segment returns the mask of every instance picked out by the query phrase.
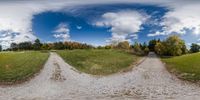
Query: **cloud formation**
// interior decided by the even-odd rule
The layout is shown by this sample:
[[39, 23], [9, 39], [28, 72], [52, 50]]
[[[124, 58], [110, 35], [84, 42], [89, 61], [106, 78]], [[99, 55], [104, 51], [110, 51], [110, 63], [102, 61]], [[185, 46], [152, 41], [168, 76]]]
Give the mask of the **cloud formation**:
[[[155, 0], [119, 0], [55, 0], [26, 0], [28, 1], [22, 0], [15, 0], [17, 1], [9, 0], [0, 1], [0, 44], [4, 46], [4, 48], [9, 46], [10, 43], [13, 42], [32, 41], [37, 38], [34, 34], [32, 28], [32, 20], [34, 15], [47, 11], [58, 11], [64, 8], [70, 8], [74, 6], [90, 4], [94, 4], [123, 3], [135, 3], [155, 5], [159, 6], [163, 6], [169, 8], [169, 12], [164, 16], [163, 20], [160, 25], [164, 26], [163, 27], [162, 31], [159, 31], [160, 33], [162, 32], [162, 34], [154, 34], [157, 35], [170, 34], [174, 32], [180, 34], [186, 34], [188, 29], [189, 30], [194, 34], [199, 35], [200, 33], [200, 12], [199, 14], [200, 8], [200, 2], [197, 0], [188, 0], [190, 1], [182, 0]], [[114, 23], [114, 19], [112, 16], [117, 14], [106, 14], [104, 19], [112, 19], [112, 22], [109, 22], [109, 24], [103, 23], [108, 27], [112, 27], [111, 30], [113, 34], [113, 38], [110, 38], [114, 40], [120, 38], [122, 39], [122, 40], [127, 38], [125, 37], [121, 35], [119, 35], [125, 32], [123, 28], [116, 28], [118, 27], [112, 23]], [[131, 26], [135, 28], [134, 30], [127, 28], [126, 32], [137, 32], [138, 27], [135, 27], [140, 24], [140, 21], [136, 21], [136, 25], [135, 26]], [[130, 34], [126, 37], [132, 36]], [[120, 17], [124, 17], [121, 14]], [[127, 24], [123, 23], [121, 23], [125, 25]], [[153, 36], [152, 33], [151, 36]]]
[[180, 1], [178, 0], [173, 3], [168, 4], [167, 7], [169, 7], [169, 11], [167, 12], [163, 18], [163, 20], [160, 24], [162, 27], [163, 25], [162, 31], [157, 31], [156, 33], [152, 34], [148, 34], [148, 36], [168, 35], [173, 33], [178, 34], [185, 34], [189, 33], [197, 35], [200, 35], [200, 15], [199, 11], [200, 11], [199, 5], [200, 7], [200, 2], [196, 1]]
[[52, 32], [56, 34], [52, 35], [57, 39], [59, 39], [59, 41], [70, 41], [70, 30], [69, 30], [67, 25], [63, 23], [61, 23], [57, 26], [56, 30], [55, 30]]
[[154, 33], [147, 34], [148, 37], [160, 36], [161, 35], [167, 35], [165, 33], [158, 31], [157, 31]]
[[108, 31], [112, 32], [112, 36], [108, 41], [112, 43], [117, 43], [123, 41], [131, 41], [129, 40], [137, 37], [137, 35], [136, 33], [141, 29], [141, 25], [146, 21], [148, 17], [144, 14], [142, 14], [136, 11], [132, 11], [128, 10], [127, 11], [113, 12], [109, 12], [102, 15], [102, 20], [95, 22], [95, 25], [101, 27], [107, 27], [111, 30]]

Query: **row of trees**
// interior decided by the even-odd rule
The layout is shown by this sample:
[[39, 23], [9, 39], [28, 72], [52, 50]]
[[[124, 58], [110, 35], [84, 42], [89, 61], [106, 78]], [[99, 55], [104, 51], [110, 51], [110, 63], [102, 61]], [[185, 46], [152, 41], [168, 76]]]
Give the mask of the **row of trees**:
[[127, 51], [133, 51], [133, 53], [139, 55], [143, 55], [148, 54], [149, 50], [148, 45], [144, 42], [143, 44], [135, 42], [133, 45], [130, 45], [128, 41], [122, 41], [124, 42], [120, 42], [116, 45], [114, 45], [110, 44], [112, 45], [100, 46], [96, 48], [99, 49], [114, 49], [127, 50], [125, 51], [129, 50]]
[[133, 45], [130, 45], [129, 42], [126, 41], [118, 43], [118, 45], [108, 45], [102, 48], [109, 49], [119, 49], [128, 50], [133, 49], [134, 53], [141, 55], [142, 54], [148, 54], [149, 50], [150, 51], [156, 52], [158, 55], [165, 56], [179, 56], [188, 53], [192, 53], [199, 52], [200, 50], [200, 45], [196, 44], [195, 43], [191, 44], [190, 50], [188, 50], [186, 46], [185, 41], [180, 38], [180, 37], [176, 35], [171, 35], [173, 36], [170, 36], [164, 40], [161, 41], [160, 39], [154, 39], [149, 41], [148, 45], [144, 42], [143, 44], [135, 42]]
[[191, 54], [192, 53], [199, 52], [200, 50], [200, 45], [196, 44], [197, 43], [192, 43], [190, 49]]
[[0, 53], [2, 50], [2, 46], [0, 44]]
[[178, 36], [174, 35], [167, 38], [167, 39], [162, 41], [158, 40], [154, 40], [156, 39], [150, 41], [149, 44], [149, 48], [151, 51], [155, 51], [157, 54], [165, 56], [178, 56], [188, 53], [192, 53], [199, 52], [200, 50], [200, 46], [197, 44], [193, 43], [190, 48], [190, 50], [188, 50], [185, 44], [184, 40], [183, 40]]
[[[126, 50], [130, 50], [134, 51], [134, 53], [139, 55], [148, 54], [149, 51], [153, 51], [157, 53], [158, 55], [167, 56], [177, 56], [185, 54], [189, 52], [192, 53], [198, 52], [200, 51], [200, 47], [198, 44], [194, 44], [194, 43], [191, 45], [190, 50], [187, 50], [184, 40], [182, 40], [179, 36], [173, 35], [162, 41], [160, 39], [156, 40], [157, 39], [150, 40], [148, 44], [147, 44], [144, 42], [143, 44], [135, 42], [133, 45], [130, 45], [128, 41], [124, 41], [119, 43], [116, 45], [112, 45], [100, 46], [96, 48], [99, 49], [117, 49]], [[94, 48], [93, 46], [76, 42], [64, 42], [46, 43], [41, 43], [39, 39], [36, 39], [34, 43], [28, 42], [23, 42], [16, 44], [18, 43], [12, 43], [9, 49], [6, 50], [10, 50], [14, 51], [23, 50], [57, 50], [70, 49], [68, 50], [77, 49], [89, 49]], [[2, 46], [0, 46], [0, 51], [2, 50]]]
[[70, 49], [68, 50], [77, 49], [89, 49], [94, 47], [90, 45], [89, 45], [76, 42], [63, 42], [47, 43], [41, 43], [39, 39], [36, 39], [34, 43], [30, 42], [13, 43], [11, 43], [10, 48], [6, 49], [9, 50], [13, 51], [26, 50], [57, 50]]
[[169, 37], [165, 40], [161, 41], [157, 41], [155, 46], [154, 49], [156, 53], [160, 55], [171, 56], [179, 56], [183, 54], [186, 54], [188, 51], [185, 44], [184, 40], [180, 39], [180, 37], [175, 35]]

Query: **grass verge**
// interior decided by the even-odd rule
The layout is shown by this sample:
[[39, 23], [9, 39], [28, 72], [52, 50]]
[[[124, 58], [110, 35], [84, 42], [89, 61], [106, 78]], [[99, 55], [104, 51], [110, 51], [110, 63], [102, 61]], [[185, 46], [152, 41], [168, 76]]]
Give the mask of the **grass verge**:
[[191, 81], [199, 81], [200, 79], [200, 53], [193, 53], [195, 54], [190, 54], [176, 57], [168, 58], [162, 58], [162, 61], [166, 63], [167, 68], [170, 72], [174, 73], [180, 78]]
[[107, 50], [101, 49], [103, 50], [73, 50], [57, 51], [58, 54], [68, 63], [74, 67], [78, 70], [89, 74], [98, 75], [106, 75], [114, 73], [121, 71], [130, 69], [131, 64], [132, 64], [138, 60], [139, 60], [140, 57], [133, 55], [130, 53], [122, 51], [114, 50]]
[[34, 75], [35, 73], [39, 72], [48, 58], [49, 53], [36, 52], [32, 51], [33, 52], [12, 52], [0, 53], [0, 83], [3, 84], [11, 84], [22, 81], [26, 80], [30, 77]]

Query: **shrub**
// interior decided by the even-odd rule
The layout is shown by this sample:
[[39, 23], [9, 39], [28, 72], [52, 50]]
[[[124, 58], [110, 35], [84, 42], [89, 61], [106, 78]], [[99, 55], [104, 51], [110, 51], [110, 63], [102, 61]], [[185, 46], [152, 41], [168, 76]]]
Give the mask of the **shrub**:
[[122, 41], [124, 42], [119, 42], [117, 46], [116, 47], [116, 48], [121, 49], [129, 49], [130, 47], [129, 42], [127, 41]]
[[147, 55], [149, 52], [150, 51], [148, 47], [147, 46], [144, 50], [144, 53]]
[[179, 56], [183, 54], [187, 53], [187, 49], [184, 41], [179, 38], [181, 37], [174, 35], [171, 36], [167, 38], [167, 39], [162, 42], [157, 42], [155, 46], [155, 50], [157, 54], [167, 56]]
[[190, 52], [195, 53], [200, 51], [200, 46], [198, 44], [192, 43], [191, 47], [190, 48]]

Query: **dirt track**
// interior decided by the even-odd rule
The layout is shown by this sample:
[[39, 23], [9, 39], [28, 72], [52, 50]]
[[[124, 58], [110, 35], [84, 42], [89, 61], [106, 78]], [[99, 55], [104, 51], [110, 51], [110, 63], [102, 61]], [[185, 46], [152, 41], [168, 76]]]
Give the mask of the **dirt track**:
[[4, 86], [0, 86], [0, 100], [64, 100], [68, 99], [79, 100], [90, 100], [99, 99], [108, 100], [112, 99], [116, 100], [120, 100], [124, 99], [129, 100], [138, 100], [149, 99], [153, 100], [157, 99], [159, 100], [163, 99], [188, 100], [196, 100], [200, 98], [200, 87], [193, 84], [181, 81], [167, 72], [164, 66], [160, 60], [156, 56], [154, 53], [150, 53], [146, 59], [139, 65], [129, 72], [125, 73], [114, 74], [109, 76], [101, 77], [95, 77], [87, 74], [81, 73], [77, 71], [67, 64], [55, 53], [51, 53], [51, 54], [48, 60], [40, 74], [28, 82], [18, 85], [6, 87]]

